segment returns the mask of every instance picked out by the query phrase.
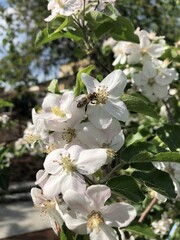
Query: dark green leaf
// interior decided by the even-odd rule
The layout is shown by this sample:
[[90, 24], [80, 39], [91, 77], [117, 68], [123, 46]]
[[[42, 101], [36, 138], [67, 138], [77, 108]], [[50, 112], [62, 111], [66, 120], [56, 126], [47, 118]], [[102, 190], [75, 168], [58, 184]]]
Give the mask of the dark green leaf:
[[94, 68], [94, 67], [95, 66], [91, 65], [87, 67], [82, 69], [82, 70], [78, 72], [76, 79], [76, 85], [74, 91], [75, 96], [76, 96], [80, 95], [84, 86], [84, 85], [81, 79], [81, 74], [83, 73], [90, 74], [91, 72]]
[[147, 162], [144, 164], [140, 163], [142, 162], [138, 162], [136, 163], [132, 163], [130, 164], [132, 168], [142, 171], [151, 171], [155, 168], [151, 162]]
[[7, 190], [9, 185], [9, 168], [2, 168], [4, 169], [0, 169], [0, 188], [4, 189], [2, 190]]
[[145, 224], [141, 223], [137, 223], [139, 224], [134, 224], [127, 227], [126, 226], [126, 230], [127, 230], [131, 232], [140, 236], [144, 236], [149, 238], [153, 238], [156, 239], [157, 235], [155, 235], [155, 234], [151, 228]]
[[111, 189], [113, 191], [134, 202], [139, 202], [144, 200], [144, 196], [135, 180], [130, 176], [122, 175], [124, 176], [115, 177], [111, 179], [107, 182], [107, 187], [108, 185]]
[[147, 100], [145, 101], [144, 99], [137, 95], [132, 95], [124, 94], [121, 98], [121, 99], [126, 105], [129, 111], [131, 111], [143, 114], [154, 118], [159, 119], [158, 113], [157, 113], [151, 105], [151, 103], [148, 104]]
[[88, 13], [85, 18], [89, 27], [98, 39], [102, 37], [103, 35], [108, 33], [109, 35], [117, 40], [122, 40], [127, 41], [134, 42], [138, 43], [139, 41], [138, 36], [134, 34], [134, 27], [131, 22], [127, 19], [108, 9], [106, 13], [99, 12], [97, 11], [93, 11]]
[[164, 126], [159, 128], [158, 130], [157, 128], [157, 133], [159, 137], [170, 149], [170, 150], [175, 151], [179, 148], [180, 148], [180, 140], [179, 136], [180, 130], [180, 125], [168, 125], [168, 124]]
[[55, 79], [51, 81], [49, 86], [48, 87], [48, 91], [53, 93], [57, 94], [61, 93], [59, 91], [58, 85], [58, 81], [59, 80]]
[[168, 197], [171, 198], [175, 198], [176, 196], [173, 183], [168, 173], [155, 169], [149, 172], [140, 172], [136, 171], [131, 175], [136, 179], [145, 183], [147, 187], [149, 187], [163, 195]]
[[180, 163], [180, 153], [174, 152], [162, 152], [157, 154], [152, 158], [151, 162], [152, 161], [161, 162], [176, 162]]
[[130, 145], [125, 149], [121, 152], [121, 157], [124, 161], [131, 162], [139, 162], [146, 161], [146, 162], [150, 160], [153, 155], [158, 153], [160, 152], [164, 152], [167, 150], [163, 148], [162, 148], [148, 142], [136, 142]]

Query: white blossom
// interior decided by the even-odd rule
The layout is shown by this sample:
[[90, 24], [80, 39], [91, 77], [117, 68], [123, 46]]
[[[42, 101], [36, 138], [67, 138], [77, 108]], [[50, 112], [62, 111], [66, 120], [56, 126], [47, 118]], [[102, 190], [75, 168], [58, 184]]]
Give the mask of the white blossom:
[[63, 198], [71, 210], [63, 216], [66, 224], [69, 229], [79, 234], [90, 234], [90, 239], [95, 240], [103, 239], [104, 240], [113, 240], [118, 239], [116, 231], [111, 227], [117, 227], [121, 228], [129, 225], [131, 221], [135, 218], [136, 214], [134, 207], [129, 204], [123, 202], [119, 203], [113, 203], [109, 205], [105, 205], [105, 202], [111, 197], [111, 193], [110, 188], [104, 185], [95, 185], [88, 187], [85, 193], [78, 193], [72, 190], [69, 190], [65, 193]]
[[60, 148], [53, 151], [47, 156], [44, 163], [45, 173], [51, 174], [44, 186], [43, 189], [44, 194], [49, 197], [55, 196], [61, 193], [63, 193], [67, 190], [67, 186], [70, 188], [75, 189], [80, 192], [85, 189], [85, 181], [82, 175], [89, 175], [94, 173], [102, 166], [106, 163], [107, 159], [107, 149], [98, 148], [83, 150], [80, 146], [74, 145], [67, 149]]
[[52, 20], [57, 16], [60, 15], [69, 16], [77, 13], [77, 11], [81, 10], [81, 9], [83, 5], [83, 1], [81, 0], [50, 0], [48, 4], [48, 11], [49, 9], [51, 11], [51, 15], [45, 19], [46, 22], [50, 22]]
[[177, 79], [178, 75], [174, 68], [173, 69], [162, 67], [164, 62], [160, 61], [146, 61], [143, 65], [143, 67], [142, 72], [138, 73], [134, 73], [132, 77], [135, 85], [137, 85], [142, 92], [143, 96], [144, 95], [148, 98], [153, 102], [158, 100], [159, 99], [165, 99], [169, 97], [168, 93], [169, 85], [172, 81]]
[[88, 94], [96, 94], [96, 99], [94, 104], [94, 102], [89, 104], [87, 110], [88, 120], [98, 128], [106, 129], [111, 123], [113, 118], [115, 118], [118, 120], [126, 122], [128, 118], [128, 111], [124, 103], [120, 100], [120, 96], [123, 94], [127, 81], [127, 79], [124, 73], [120, 70], [115, 70], [107, 76], [100, 82], [99, 82], [94, 78], [84, 73], [81, 76], [82, 80], [84, 83], [87, 89]]

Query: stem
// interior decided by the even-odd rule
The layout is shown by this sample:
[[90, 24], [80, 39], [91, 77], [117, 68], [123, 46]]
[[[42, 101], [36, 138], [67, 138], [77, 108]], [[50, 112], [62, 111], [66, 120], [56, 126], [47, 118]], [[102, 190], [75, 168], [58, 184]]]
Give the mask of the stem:
[[141, 222], [139, 223], [143, 222], [146, 217], [150, 211], [156, 203], [157, 202], [157, 198], [154, 197], [151, 201], [147, 207], [142, 213], [140, 217], [138, 222]]

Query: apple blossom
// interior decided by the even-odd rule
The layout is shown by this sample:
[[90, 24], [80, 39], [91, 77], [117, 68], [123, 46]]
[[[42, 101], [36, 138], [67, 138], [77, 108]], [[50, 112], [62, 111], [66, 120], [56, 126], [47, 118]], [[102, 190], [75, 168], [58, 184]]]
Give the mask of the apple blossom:
[[105, 240], [112, 239], [118, 239], [116, 231], [111, 227], [117, 227], [121, 228], [129, 225], [131, 221], [135, 218], [136, 214], [134, 207], [129, 204], [123, 202], [119, 203], [113, 203], [109, 205], [104, 205], [107, 200], [111, 197], [111, 192], [110, 188], [104, 185], [92, 185], [83, 193], [78, 193], [71, 189], [66, 192], [63, 197], [65, 201], [71, 210], [64, 215], [64, 220], [68, 228], [79, 234], [89, 234], [91, 240], [101, 239]]
[[76, 13], [77, 11], [81, 10], [81, 9], [83, 5], [83, 1], [81, 0], [50, 0], [48, 4], [48, 10], [51, 10], [51, 15], [45, 19], [46, 22], [50, 22], [52, 20], [57, 16], [60, 15], [69, 16]]
[[157, 99], [164, 99], [168, 98], [168, 93], [169, 85], [172, 81], [177, 79], [178, 74], [177, 73], [174, 69], [163, 68], [161, 67], [163, 62], [159, 61], [146, 61], [143, 66], [142, 72], [138, 73], [134, 73], [132, 77], [135, 84], [136, 85], [137, 85], [144, 95], [152, 101], [157, 101]]
[[127, 81], [125, 74], [120, 70], [115, 70], [107, 76], [100, 82], [99, 82], [94, 78], [84, 73], [82, 73], [81, 78], [87, 89], [88, 94], [96, 94], [96, 99], [95, 104], [90, 102], [87, 109], [88, 120], [98, 128], [106, 129], [111, 123], [113, 118], [115, 118], [118, 120], [126, 122], [128, 118], [128, 111], [124, 103], [120, 100], [120, 96], [123, 94]]
[[85, 181], [82, 175], [89, 175], [94, 173], [102, 166], [106, 163], [107, 159], [107, 149], [98, 148], [83, 150], [80, 146], [74, 145], [67, 149], [60, 148], [53, 151], [47, 156], [44, 163], [45, 173], [51, 174], [43, 187], [43, 191], [46, 196], [50, 197], [55, 196], [66, 191], [68, 186], [73, 189], [79, 190], [81, 192], [85, 187]]
[[102, 147], [106, 147], [110, 148], [116, 152], [121, 148], [124, 142], [124, 137], [123, 132], [122, 132], [120, 123], [115, 119], [113, 119], [110, 125], [105, 129], [99, 129], [97, 128], [89, 122], [82, 124], [83, 128], [82, 131], [79, 131], [78, 136], [81, 142], [87, 145], [87, 147], [91, 148]]

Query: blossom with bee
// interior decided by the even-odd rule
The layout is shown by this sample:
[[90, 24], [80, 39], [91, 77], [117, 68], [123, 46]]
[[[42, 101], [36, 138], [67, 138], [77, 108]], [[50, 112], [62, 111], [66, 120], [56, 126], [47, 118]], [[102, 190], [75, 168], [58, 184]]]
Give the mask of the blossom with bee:
[[99, 82], [94, 78], [84, 73], [82, 73], [81, 78], [87, 89], [88, 94], [91, 94], [96, 93], [96, 102], [95, 104], [90, 102], [87, 109], [88, 120], [98, 128], [104, 129], [108, 127], [111, 123], [113, 118], [115, 118], [120, 121], [126, 122], [128, 119], [128, 111], [126, 105], [120, 100], [120, 96], [124, 93], [124, 89], [127, 83], [127, 79], [124, 73], [120, 70], [115, 70], [107, 76], [100, 82]]

